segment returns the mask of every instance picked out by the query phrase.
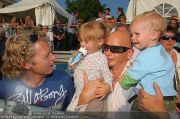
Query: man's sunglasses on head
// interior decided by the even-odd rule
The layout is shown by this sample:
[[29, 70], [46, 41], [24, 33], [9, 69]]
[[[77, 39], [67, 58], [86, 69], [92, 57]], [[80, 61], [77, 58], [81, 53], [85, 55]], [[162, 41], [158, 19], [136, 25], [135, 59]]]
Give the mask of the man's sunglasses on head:
[[128, 50], [129, 49], [131, 49], [126, 47], [121, 46], [117, 46], [104, 44], [103, 48], [103, 52], [107, 52], [109, 50], [113, 53], [122, 53]]
[[168, 40], [172, 39], [172, 40], [176, 41], [176, 39], [177, 39], [175, 35], [174, 36], [164, 35], [159, 38], [162, 40]]
[[29, 37], [29, 42], [34, 43], [38, 40], [38, 35], [35, 34], [31, 34]]

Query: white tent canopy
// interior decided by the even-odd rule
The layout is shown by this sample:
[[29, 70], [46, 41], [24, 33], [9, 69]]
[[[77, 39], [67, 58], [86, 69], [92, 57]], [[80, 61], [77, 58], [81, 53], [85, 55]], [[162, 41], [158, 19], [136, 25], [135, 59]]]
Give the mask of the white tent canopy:
[[130, 0], [130, 2], [128, 8], [126, 12], [127, 22], [131, 22], [135, 16], [147, 11], [151, 11], [153, 10], [157, 12], [163, 16], [163, 17], [167, 17], [167, 18], [174, 15], [177, 16], [179, 16], [180, 14], [180, 0]]
[[[16, 13], [23, 12], [30, 10], [31, 10], [29, 13], [33, 11], [32, 10], [30, 9], [35, 9], [33, 10], [36, 20], [36, 24], [48, 25], [52, 25], [54, 21], [56, 13], [57, 13], [66, 18], [70, 18], [72, 16], [62, 8], [56, 1], [57, 0], [22, 0], [14, 4], [1, 9], [0, 8], [0, 13], [8, 14], [9, 13], [13, 14], [15, 17]], [[28, 15], [27, 13], [26, 15]]]

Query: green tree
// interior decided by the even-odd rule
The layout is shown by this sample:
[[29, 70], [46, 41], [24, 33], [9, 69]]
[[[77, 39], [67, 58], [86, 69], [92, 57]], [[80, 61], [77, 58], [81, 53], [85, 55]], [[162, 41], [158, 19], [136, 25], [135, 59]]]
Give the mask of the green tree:
[[105, 6], [106, 5], [102, 5], [99, 1], [100, 0], [66, 0], [67, 10], [68, 12], [72, 13], [74, 11], [78, 11], [80, 12], [80, 16], [86, 21], [93, 19], [99, 17], [97, 16], [99, 11], [103, 11], [103, 10]]

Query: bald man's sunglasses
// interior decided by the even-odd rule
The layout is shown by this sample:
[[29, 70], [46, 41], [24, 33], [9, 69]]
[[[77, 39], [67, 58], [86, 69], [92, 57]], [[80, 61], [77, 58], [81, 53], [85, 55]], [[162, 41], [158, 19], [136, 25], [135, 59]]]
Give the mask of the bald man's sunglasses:
[[129, 49], [131, 49], [126, 47], [121, 46], [117, 46], [104, 44], [103, 48], [103, 52], [107, 52], [109, 50], [113, 53], [122, 53], [128, 50]]
[[176, 41], [177, 37], [176, 39], [176, 36], [174, 36], [164, 35], [159, 38], [162, 40], [170, 40], [170, 38], [174, 41]]

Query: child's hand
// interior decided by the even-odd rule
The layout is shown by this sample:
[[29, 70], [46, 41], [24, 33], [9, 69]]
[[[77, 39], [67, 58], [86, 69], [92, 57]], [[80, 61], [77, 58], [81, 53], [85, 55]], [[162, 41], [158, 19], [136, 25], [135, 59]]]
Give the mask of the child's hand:
[[80, 51], [75, 51], [71, 56], [68, 62], [68, 66], [71, 66], [71, 70], [72, 68], [73, 70], [76, 66], [77, 64], [77, 62], [72, 65], [71, 65], [72, 61], [74, 58], [79, 52]]
[[96, 93], [96, 98], [100, 98], [100, 100], [104, 99], [104, 97], [106, 97], [110, 90], [110, 85], [106, 83], [99, 85], [96, 89], [95, 95]]
[[78, 49], [76, 52], [75, 50], [71, 57], [73, 58], [79, 53]]

